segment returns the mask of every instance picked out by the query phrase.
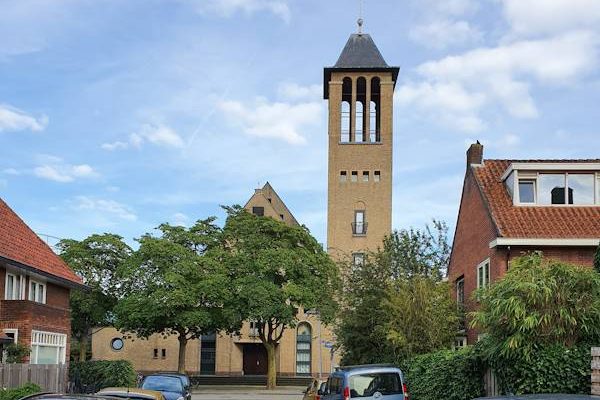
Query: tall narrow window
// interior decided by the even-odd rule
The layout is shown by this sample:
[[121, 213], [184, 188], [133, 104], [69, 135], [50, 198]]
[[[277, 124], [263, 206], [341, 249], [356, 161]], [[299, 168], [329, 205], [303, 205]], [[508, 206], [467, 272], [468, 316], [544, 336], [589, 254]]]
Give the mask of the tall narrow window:
[[363, 182], [368, 182], [369, 180], [369, 171], [363, 171]]
[[366, 80], [363, 76], [357, 79], [357, 86], [356, 101], [355, 108], [356, 106], [355, 138], [355, 142], [366, 142], [366, 133], [365, 106], [367, 105], [366, 100]]
[[296, 358], [296, 373], [299, 375], [309, 375], [311, 372], [311, 354], [312, 334], [310, 325], [306, 323], [300, 323], [297, 329]]
[[365, 220], [365, 211], [363, 210], [356, 210], [355, 212], [354, 221], [352, 224], [353, 230], [353, 234], [358, 235], [365, 235], [366, 233], [367, 228], [367, 224]]
[[381, 95], [381, 87], [379, 78], [376, 77], [371, 79], [371, 91], [370, 114], [370, 131], [369, 133], [371, 142], [381, 142], [381, 117], [380, 113]]
[[10, 273], [6, 273], [5, 280], [5, 300], [25, 300], [25, 276]]
[[352, 90], [352, 81], [349, 77], [343, 78], [342, 91], [341, 116], [341, 122], [340, 143], [347, 143], [352, 141], [351, 134], [352, 127], [351, 114]]
[[46, 303], [46, 288], [45, 284], [35, 281], [30, 279], [29, 291], [29, 295], [28, 299], [35, 302], [42, 303]]
[[490, 263], [489, 259], [485, 261], [478, 265], [477, 270], [477, 287], [479, 288], [483, 288], [489, 286], [490, 282]]
[[379, 171], [374, 171], [374, 180], [375, 182], [379, 182], [381, 179], [381, 172]]
[[346, 182], [347, 180], [347, 172], [345, 171], [341, 171], [340, 174], [340, 182]]
[[358, 172], [356, 171], [352, 171], [351, 174], [351, 181], [353, 182], [357, 182], [358, 180]]
[[457, 304], [460, 308], [464, 306], [465, 299], [464, 282], [464, 277], [460, 277], [456, 282], [456, 288]]

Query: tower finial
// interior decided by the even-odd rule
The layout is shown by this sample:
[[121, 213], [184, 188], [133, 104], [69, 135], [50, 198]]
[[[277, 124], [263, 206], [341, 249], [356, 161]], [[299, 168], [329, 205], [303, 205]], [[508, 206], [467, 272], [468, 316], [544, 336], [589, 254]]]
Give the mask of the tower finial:
[[363, 16], [363, 0], [359, 0], [359, 17], [357, 21], [358, 27], [358, 34], [362, 34], [362, 28], [364, 23]]

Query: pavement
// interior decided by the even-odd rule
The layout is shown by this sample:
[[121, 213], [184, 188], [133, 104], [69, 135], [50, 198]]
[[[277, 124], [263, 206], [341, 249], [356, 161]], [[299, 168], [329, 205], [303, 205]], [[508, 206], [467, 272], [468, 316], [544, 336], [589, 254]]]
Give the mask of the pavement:
[[303, 394], [305, 387], [279, 387], [273, 390], [267, 390], [262, 386], [202, 386], [193, 390], [192, 395], [192, 400], [302, 400]]

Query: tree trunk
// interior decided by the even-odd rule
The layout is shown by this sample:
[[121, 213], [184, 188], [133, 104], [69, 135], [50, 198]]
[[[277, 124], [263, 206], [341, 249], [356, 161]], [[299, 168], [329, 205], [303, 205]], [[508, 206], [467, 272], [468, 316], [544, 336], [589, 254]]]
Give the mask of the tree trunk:
[[80, 339], [79, 344], [79, 361], [84, 362], [82, 361], [86, 361], [87, 355], [87, 346], [88, 338], [87, 334], [83, 334]]
[[268, 366], [267, 383], [267, 389], [275, 389], [276, 387], [276, 343], [265, 342], [264, 345], [267, 351]]
[[185, 334], [180, 333], [178, 337], [179, 343], [178, 365], [178, 373], [185, 373], [185, 366], [186, 348], [188, 339], [187, 338]]

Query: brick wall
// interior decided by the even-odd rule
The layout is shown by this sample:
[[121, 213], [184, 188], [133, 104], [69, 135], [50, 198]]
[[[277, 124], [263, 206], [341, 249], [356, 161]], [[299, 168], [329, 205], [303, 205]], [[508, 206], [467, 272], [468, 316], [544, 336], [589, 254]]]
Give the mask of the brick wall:
[[592, 370], [591, 377], [591, 395], [600, 395], [600, 347], [593, 347], [591, 350], [592, 359], [591, 366]]

